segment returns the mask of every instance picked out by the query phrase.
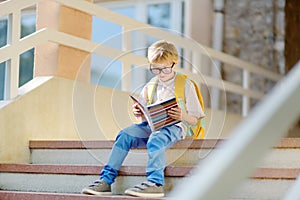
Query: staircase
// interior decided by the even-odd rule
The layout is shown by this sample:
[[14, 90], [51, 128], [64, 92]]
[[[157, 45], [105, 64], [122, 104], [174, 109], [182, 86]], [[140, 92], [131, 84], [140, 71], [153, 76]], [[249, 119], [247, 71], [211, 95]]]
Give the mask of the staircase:
[[[140, 199], [138, 198], [123, 195], [123, 191], [127, 188], [139, 183], [145, 180], [145, 167], [147, 160], [147, 156], [146, 149], [133, 149], [125, 160], [115, 184], [114, 183], [112, 189], [114, 195], [101, 197], [81, 195], [80, 191], [99, 177], [99, 173], [102, 167], [107, 161], [113, 141], [29, 141], [29, 147], [31, 151], [32, 164], [0, 164], [0, 200], [19, 199], [70, 199], [74, 200], [85, 199]], [[255, 174], [240, 187], [236, 191], [231, 197], [233, 199], [281, 199], [293, 183], [300, 172], [300, 138], [284, 138], [264, 157], [264, 159], [258, 167]], [[192, 173], [193, 166], [204, 160], [215, 151], [223, 151], [217, 147], [223, 140], [207, 139], [198, 141], [187, 140], [183, 140], [167, 151], [167, 167], [165, 171], [166, 181], [165, 189], [167, 194], [178, 181]]]

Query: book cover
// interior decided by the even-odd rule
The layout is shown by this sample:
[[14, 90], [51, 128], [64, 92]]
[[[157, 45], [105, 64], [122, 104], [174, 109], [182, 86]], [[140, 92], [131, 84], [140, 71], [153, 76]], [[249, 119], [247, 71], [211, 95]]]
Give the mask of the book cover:
[[177, 120], [176, 120], [172, 118], [168, 115], [168, 111], [172, 108], [177, 106], [176, 98], [174, 97], [161, 102], [160, 102], [145, 106], [135, 97], [131, 95], [130, 96], [134, 102], [137, 102], [150, 127], [152, 131], [153, 132], [158, 130], [166, 126], [173, 125], [181, 121]]

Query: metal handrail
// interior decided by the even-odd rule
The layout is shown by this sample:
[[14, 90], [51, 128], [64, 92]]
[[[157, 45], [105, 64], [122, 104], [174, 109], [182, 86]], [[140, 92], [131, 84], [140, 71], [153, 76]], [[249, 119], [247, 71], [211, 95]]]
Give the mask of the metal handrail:
[[285, 197], [284, 196], [284, 200], [299, 200], [300, 198], [300, 174], [299, 174], [295, 182], [287, 193]]
[[192, 200], [201, 199], [205, 200], [226, 199], [237, 186], [253, 172], [257, 164], [265, 153], [282, 137], [295, 121], [299, 119], [300, 115], [300, 61], [286, 77], [276, 84], [272, 91], [254, 108], [247, 118], [242, 121], [231, 133], [232, 137], [219, 146], [222, 151], [216, 151], [205, 161], [195, 169], [192, 176], [184, 180], [176, 186], [170, 195], [173, 199], [177, 200], [187, 199]]

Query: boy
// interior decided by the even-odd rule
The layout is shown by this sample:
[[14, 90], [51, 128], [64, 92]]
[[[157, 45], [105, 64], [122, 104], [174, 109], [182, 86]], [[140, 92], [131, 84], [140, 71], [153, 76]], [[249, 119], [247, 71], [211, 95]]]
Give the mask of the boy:
[[[194, 85], [186, 78], [186, 84], [181, 86], [184, 87], [185, 103], [184, 108], [178, 106], [169, 111], [168, 115], [173, 118], [183, 121], [174, 125], [167, 126], [155, 132], [151, 131], [146, 121], [128, 127], [120, 131], [113, 146], [108, 163], [104, 167], [100, 174], [100, 180], [98, 180], [88, 187], [83, 189], [82, 193], [98, 195], [111, 194], [111, 185], [114, 181], [122, 164], [130, 149], [130, 148], [147, 147], [148, 159], [146, 170], [147, 181], [126, 190], [125, 194], [142, 197], [164, 197], [164, 192], [163, 188], [164, 184], [165, 154], [165, 150], [171, 147], [176, 143], [185, 137], [187, 129], [187, 125], [196, 125], [199, 119], [205, 116], [198, 100]], [[162, 40], [154, 43], [148, 49], [148, 58], [150, 65], [150, 71], [159, 79], [151, 98], [153, 103], [174, 97], [174, 85], [176, 74], [174, 70], [178, 62], [178, 53], [174, 45], [166, 41]], [[148, 102], [149, 98], [148, 92], [149, 84], [154, 84], [150, 82], [142, 89], [140, 97], [144, 102]], [[133, 113], [138, 119], [143, 119], [143, 115], [136, 102], [133, 106]]]

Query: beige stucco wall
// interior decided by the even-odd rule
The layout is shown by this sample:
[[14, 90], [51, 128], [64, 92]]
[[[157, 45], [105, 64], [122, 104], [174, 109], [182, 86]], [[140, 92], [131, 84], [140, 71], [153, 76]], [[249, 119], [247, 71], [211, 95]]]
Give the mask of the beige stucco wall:
[[[103, 87], [91, 85], [85, 82], [74, 81], [61, 78], [48, 78], [39, 77], [34, 79], [21, 88], [21, 96], [4, 106], [5, 102], [1, 102], [0, 107], [0, 163], [26, 163], [30, 162], [30, 152], [28, 146], [29, 140], [92, 140], [114, 139], [119, 130], [135, 122], [131, 112], [131, 101], [128, 97], [128, 93]], [[218, 111], [211, 112], [207, 110], [206, 124], [207, 134], [207, 138], [216, 138], [225, 137], [234, 125], [240, 120], [240, 116], [230, 116]], [[45, 79], [45, 83], [39, 85], [37, 84]]]
[[[53, 78], [42, 85], [22, 96], [0, 109], [0, 163], [7, 162], [25, 163], [29, 162], [29, 156], [28, 141], [31, 139], [62, 139], [71, 140], [114, 139], [119, 129], [131, 123], [130, 119], [124, 116], [127, 112], [128, 95], [125, 93], [116, 92], [108, 88], [96, 87], [86, 83], [76, 82], [70, 80], [58, 78]], [[26, 87], [30, 87], [30, 84], [34, 84], [34, 79], [32, 83], [28, 83]], [[120, 121], [114, 120], [115, 114]], [[111, 110], [115, 111], [112, 114]]]

